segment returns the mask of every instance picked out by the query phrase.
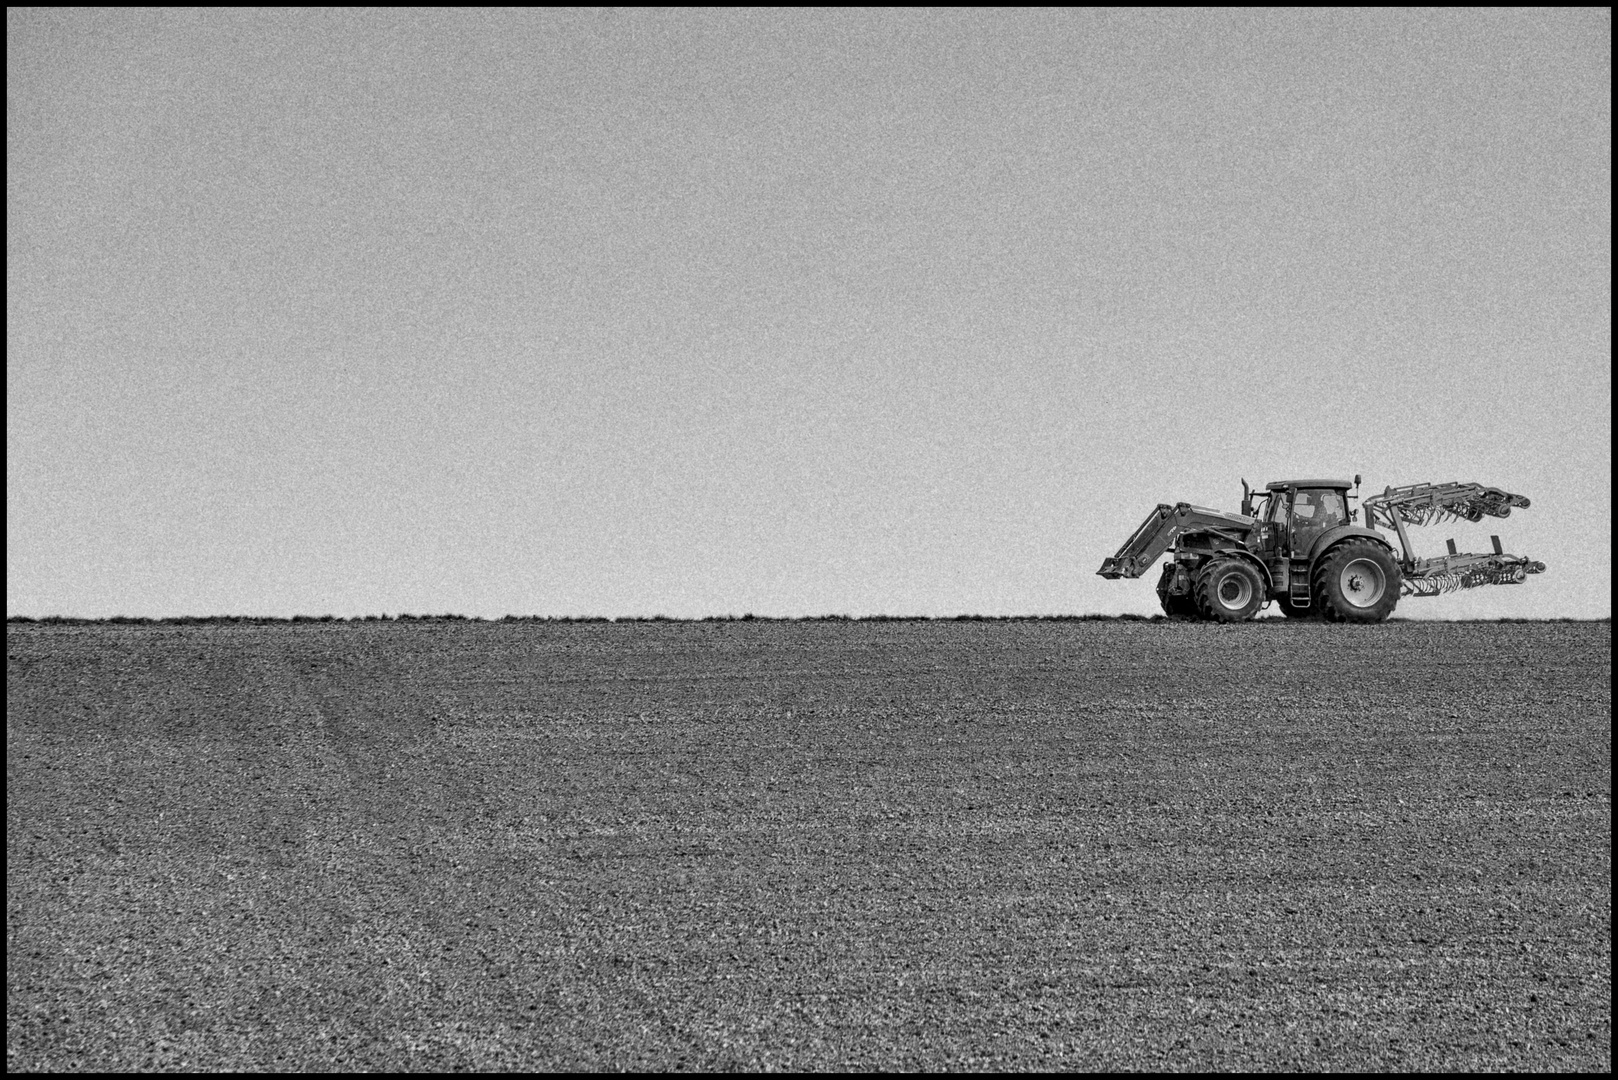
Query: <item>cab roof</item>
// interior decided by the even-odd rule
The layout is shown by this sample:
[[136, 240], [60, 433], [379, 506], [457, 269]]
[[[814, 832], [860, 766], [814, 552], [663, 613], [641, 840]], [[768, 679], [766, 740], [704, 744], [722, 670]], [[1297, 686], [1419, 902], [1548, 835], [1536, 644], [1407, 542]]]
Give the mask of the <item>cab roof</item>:
[[1317, 479], [1278, 481], [1266, 484], [1266, 490], [1273, 491], [1281, 491], [1290, 487], [1301, 488], [1318, 488], [1347, 489], [1354, 486], [1352, 482], [1347, 480]]

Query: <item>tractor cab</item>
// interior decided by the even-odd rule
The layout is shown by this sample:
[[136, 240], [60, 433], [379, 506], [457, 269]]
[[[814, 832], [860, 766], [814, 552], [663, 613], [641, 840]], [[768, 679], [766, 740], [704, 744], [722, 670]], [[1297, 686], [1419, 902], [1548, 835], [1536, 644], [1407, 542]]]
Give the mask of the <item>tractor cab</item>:
[[1320, 537], [1332, 530], [1351, 523], [1357, 514], [1349, 508], [1350, 489], [1357, 486], [1357, 477], [1355, 482], [1343, 480], [1301, 480], [1272, 482], [1267, 485], [1257, 506], [1253, 506], [1254, 491], [1244, 491], [1244, 512], [1257, 519], [1259, 527], [1257, 546], [1265, 557], [1275, 559], [1306, 558]]

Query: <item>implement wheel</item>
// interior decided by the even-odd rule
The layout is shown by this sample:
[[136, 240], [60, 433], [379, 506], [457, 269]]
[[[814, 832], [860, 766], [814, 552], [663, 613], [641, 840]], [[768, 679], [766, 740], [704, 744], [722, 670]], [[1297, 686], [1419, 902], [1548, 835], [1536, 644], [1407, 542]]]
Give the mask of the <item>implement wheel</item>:
[[1311, 575], [1311, 588], [1319, 610], [1331, 621], [1359, 623], [1382, 622], [1391, 615], [1399, 598], [1401, 577], [1399, 568], [1391, 553], [1383, 546], [1364, 539], [1351, 539], [1332, 549], [1318, 561]]
[[1198, 609], [1204, 618], [1221, 622], [1240, 622], [1252, 619], [1266, 599], [1263, 581], [1257, 570], [1244, 560], [1232, 558], [1221, 558], [1213, 560], [1198, 577], [1194, 591]]

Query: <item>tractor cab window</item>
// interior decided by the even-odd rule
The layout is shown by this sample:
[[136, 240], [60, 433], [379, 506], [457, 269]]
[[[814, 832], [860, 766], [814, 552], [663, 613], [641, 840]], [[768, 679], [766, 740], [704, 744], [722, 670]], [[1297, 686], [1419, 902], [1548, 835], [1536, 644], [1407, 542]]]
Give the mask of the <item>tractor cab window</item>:
[[1329, 490], [1299, 490], [1293, 502], [1292, 517], [1295, 547], [1305, 547], [1322, 532], [1346, 523], [1346, 510], [1341, 492]]
[[1312, 503], [1311, 527], [1323, 530], [1336, 527], [1346, 522], [1344, 503], [1341, 493], [1334, 491], [1299, 492], [1300, 505], [1307, 495]]

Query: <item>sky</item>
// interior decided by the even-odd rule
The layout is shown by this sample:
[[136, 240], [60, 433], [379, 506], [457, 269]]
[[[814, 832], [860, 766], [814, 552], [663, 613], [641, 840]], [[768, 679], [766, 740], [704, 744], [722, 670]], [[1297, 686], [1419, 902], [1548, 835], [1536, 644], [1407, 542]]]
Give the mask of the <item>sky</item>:
[[1549, 567], [1525, 584], [1400, 602], [1401, 617], [1610, 617], [1611, 569], [1611, 10], [605, 11], [64, 10], [8, 9], [7, 613], [15, 615], [887, 615], [1156, 613], [1155, 577], [1109, 582], [1094, 573], [1158, 502], [1238, 509], [1241, 481], [1364, 475], [1364, 493], [1422, 481], [1481, 481], [1533, 499], [1507, 520], [1417, 531], [1418, 554], [1488, 549], [1488, 534]]

